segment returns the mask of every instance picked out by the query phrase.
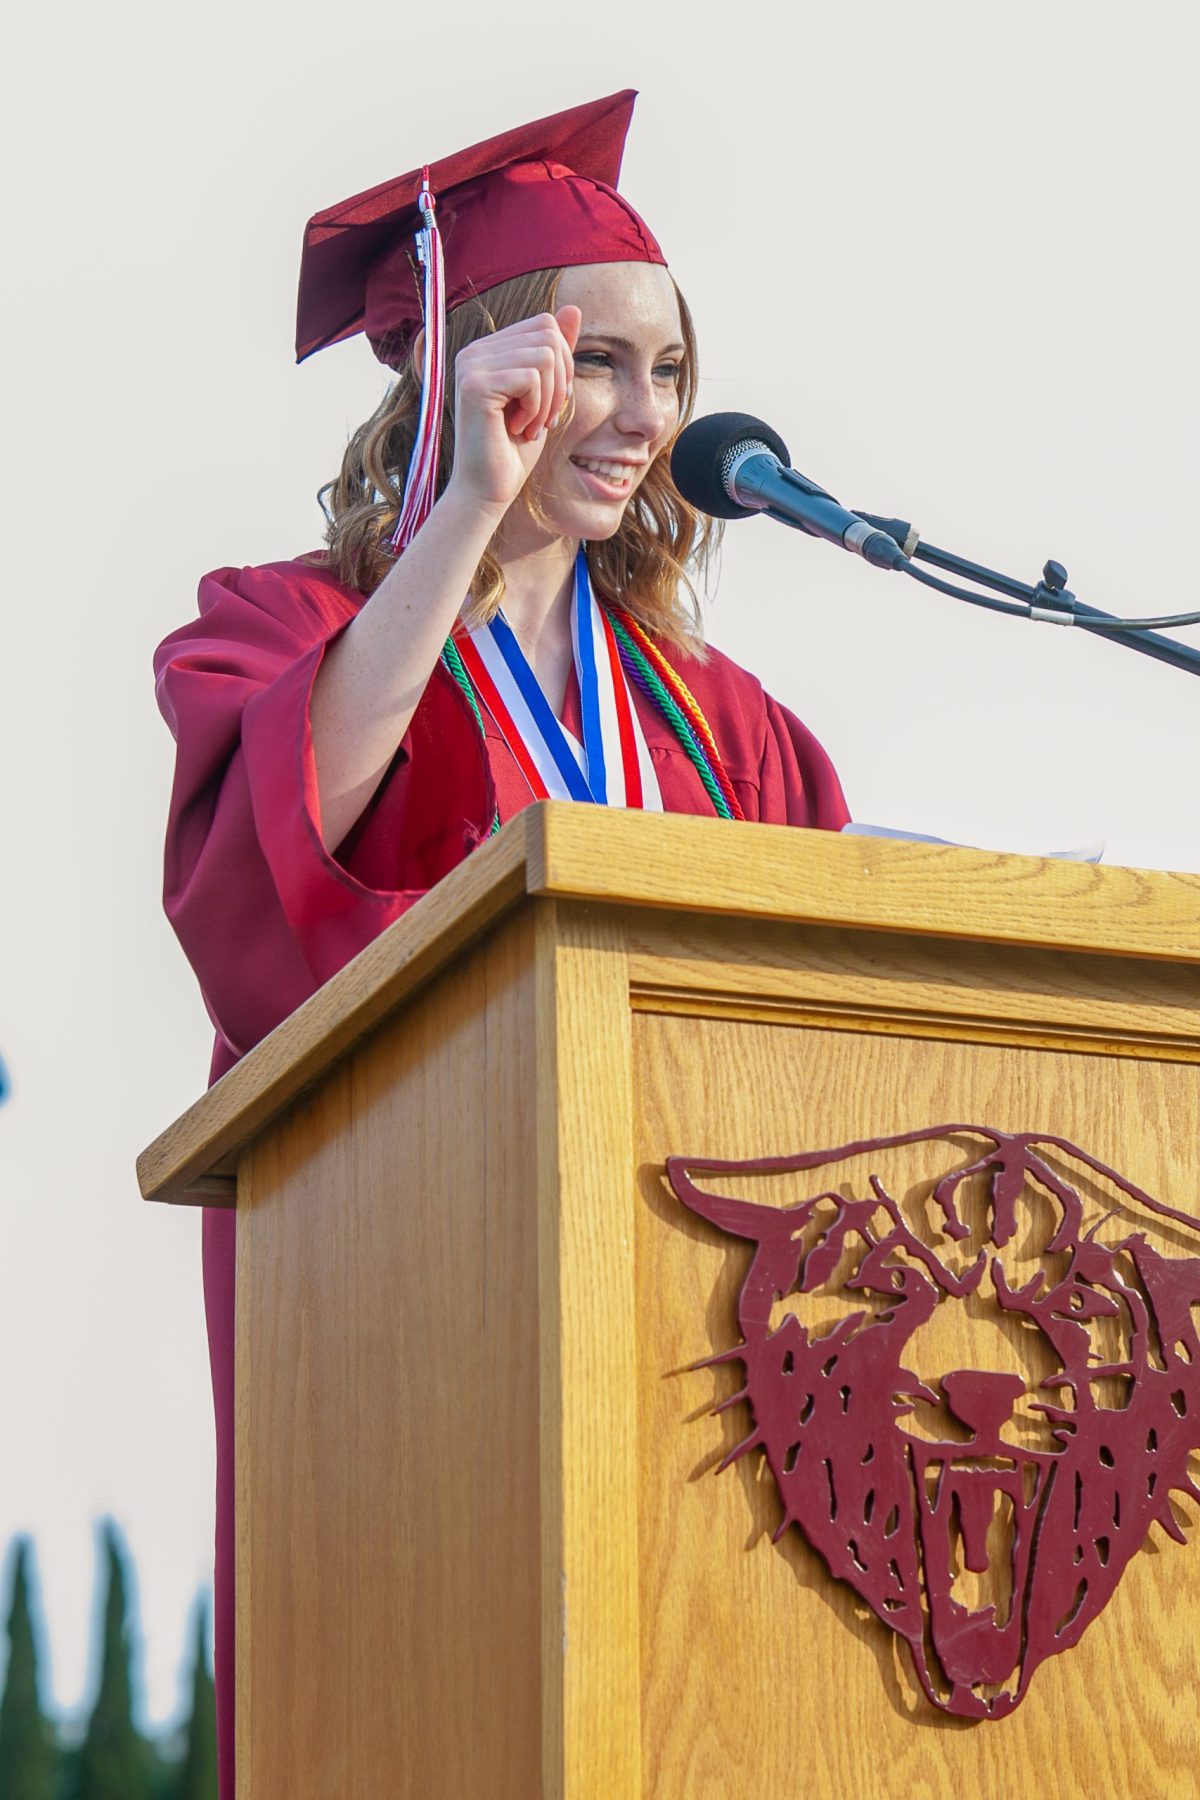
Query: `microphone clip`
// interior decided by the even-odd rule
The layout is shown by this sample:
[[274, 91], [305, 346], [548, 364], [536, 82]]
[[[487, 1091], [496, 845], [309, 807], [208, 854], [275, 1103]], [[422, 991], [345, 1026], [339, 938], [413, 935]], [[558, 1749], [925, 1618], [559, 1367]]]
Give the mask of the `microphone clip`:
[[1031, 616], [1042, 622], [1074, 624], [1076, 612], [1076, 597], [1067, 587], [1068, 574], [1065, 566], [1054, 560], [1048, 560], [1044, 565], [1041, 578], [1034, 591], [1031, 603]]

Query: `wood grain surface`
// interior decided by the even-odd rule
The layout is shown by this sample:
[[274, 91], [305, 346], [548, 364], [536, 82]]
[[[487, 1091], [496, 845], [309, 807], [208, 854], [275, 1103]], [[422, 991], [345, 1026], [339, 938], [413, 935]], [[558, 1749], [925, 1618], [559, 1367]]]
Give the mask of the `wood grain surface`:
[[626, 957], [619, 924], [606, 909], [552, 905], [539, 908], [540, 1184], [538, 1196], [542, 1306], [543, 1684], [547, 1709], [544, 1795], [549, 1796], [637, 1795], [643, 1791], [641, 1772], [636, 1366], [637, 1326], [633, 1308], [636, 1191], [627, 1178], [632, 1150], [631, 1028]]
[[405, 1800], [472, 1795], [529, 1800], [541, 1787], [541, 1565], [536, 1172], [530, 1094], [535, 1055], [531, 917], [419, 997], [254, 1146], [241, 1182], [238, 1307], [238, 1791], [243, 1800]]
[[935, 925], [940, 936], [1200, 963], [1200, 874], [1167, 873], [1010, 855], [982, 850], [637, 812], [621, 813], [545, 802], [529, 839], [529, 892], [751, 917], [919, 933]]
[[[631, 874], [619, 904], [572, 898], [564, 842], [592, 855], [594, 886], [617, 881], [604, 859], [634, 839], [592, 830], [572, 808], [533, 813], [520, 854], [500, 834], [452, 895], [432, 896], [244, 1063], [243, 1087], [218, 1088], [155, 1154], [156, 1192], [211, 1172], [210, 1151], [239, 1160], [238, 1372], [239, 1792], [243, 1800], [460, 1800], [765, 1800], [985, 1796], [1188, 1795], [1196, 1790], [1200, 1554], [1162, 1539], [1134, 1559], [1114, 1600], [1074, 1650], [1046, 1662], [1011, 1718], [976, 1726], [945, 1717], [920, 1696], [901, 1645], [793, 1532], [771, 1545], [780, 1510], [768, 1475], [752, 1457], [713, 1473], [747, 1426], [744, 1405], [709, 1416], [738, 1383], [734, 1367], [693, 1366], [736, 1343], [734, 1303], [749, 1251], [684, 1211], [662, 1181], [665, 1157], [774, 1155], [958, 1118], [1067, 1135], [1173, 1205], [1200, 1208], [1200, 972], [1170, 878], [1092, 870], [1079, 889], [1130, 909], [1095, 955], [1050, 941], [1010, 869], [986, 875], [995, 943], [931, 918], [897, 930], [850, 857], [846, 924], [774, 913], [783, 866], [818, 886], [848, 845], [796, 832], [770, 880], [744, 855], [741, 876], [757, 898], [730, 917], [706, 908], [733, 875]], [[940, 1367], [1021, 1364], [1010, 1332], [965, 1307], [942, 1321], [924, 1351]], [[1159, 960], [1140, 950], [1135, 921], [1176, 947]], [[686, 820], [696, 847], [724, 828]], [[520, 900], [532, 881], [567, 890]], [[919, 1194], [917, 1162], [899, 1177]], [[908, 905], [924, 890], [912, 864]]]
[[234, 1189], [212, 1188], [211, 1181], [234, 1176], [238, 1151], [410, 996], [492, 924], [524, 893], [530, 814], [521, 814], [469, 857], [252, 1050], [149, 1145], [138, 1158], [137, 1171], [142, 1197], [194, 1204], [234, 1204]]
[[[770, 1474], [755, 1456], [716, 1476], [715, 1466], [749, 1429], [744, 1404], [715, 1419], [708, 1410], [739, 1385], [739, 1370], [690, 1367], [738, 1342], [734, 1308], [750, 1249], [686, 1213], [662, 1181], [668, 1154], [731, 1158], [786, 1154], [956, 1118], [1067, 1135], [1159, 1196], [1195, 1208], [1200, 1110], [1194, 1069], [1167, 1063], [1083, 1059], [1042, 1051], [645, 1014], [634, 1018], [637, 1112], [640, 1534], [643, 1587], [645, 1793], [675, 1800], [841, 1800], [845, 1795], [1016, 1798], [1034, 1791], [1063, 1800], [1105, 1793], [1144, 1797], [1194, 1794], [1200, 1717], [1200, 1550], [1177, 1546], [1157, 1530], [1079, 1646], [1042, 1664], [1022, 1705], [1005, 1720], [969, 1725], [941, 1714], [922, 1697], [901, 1644], [792, 1529], [776, 1547], [770, 1541], [781, 1515]], [[962, 1310], [951, 1310], [932, 1354], [942, 1367], [1005, 1366], [1004, 1349]], [[779, 1180], [771, 1204], [796, 1200], [797, 1186]]]
[[800, 830], [546, 802], [525, 810], [356, 958], [149, 1145], [138, 1160], [138, 1180], [145, 1198], [209, 1204], [232, 1203], [232, 1190], [211, 1183], [234, 1175], [237, 1149], [518, 900], [522, 893], [623, 903], [642, 909], [666, 908], [698, 918], [718, 914], [803, 925], [1087, 952], [1123, 959], [1158, 959], [1176, 965], [1200, 965], [1200, 875], [1140, 871]]
[[723, 1016], [797, 1019], [800, 1012], [828, 1028], [1025, 1043], [1090, 1053], [1200, 1061], [1200, 966], [1008, 945], [1002, 956], [989, 944], [884, 932], [866, 932], [741, 919], [723, 920], [720, 957], [711, 955], [711, 924], [694, 914], [622, 910], [635, 1008]]

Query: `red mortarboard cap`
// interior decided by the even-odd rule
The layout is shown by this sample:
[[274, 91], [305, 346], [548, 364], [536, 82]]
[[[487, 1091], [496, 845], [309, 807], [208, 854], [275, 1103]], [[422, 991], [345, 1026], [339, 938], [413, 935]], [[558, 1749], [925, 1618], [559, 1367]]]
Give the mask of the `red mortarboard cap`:
[[615, 190], [636, 92], [628, 90], [493, 137], [480, 145], [383, 184], [314, 216], [306, 227], [298, 296], [297, 359], [364, 330], [380, 360], [392, 363], [423, 321], [413, 242], [422, 222], [416, 201], [425, 176], [436, 201], [444, 247], [447, 309], [507, 279], [543, 269], [617, 260], [666, 264], [661, 249], [639, 216]]

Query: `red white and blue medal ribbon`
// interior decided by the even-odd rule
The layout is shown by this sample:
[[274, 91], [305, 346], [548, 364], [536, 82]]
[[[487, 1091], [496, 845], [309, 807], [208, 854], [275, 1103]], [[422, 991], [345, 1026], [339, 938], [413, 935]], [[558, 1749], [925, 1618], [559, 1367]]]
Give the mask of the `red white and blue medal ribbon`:
[[454, 641], [475, 690], [487, 707], [536, 798], [562, 799], [662, 811], [662, 800], [644, 736], [626, 683], [612, 626], [593, 595], [583, 550], [577, 558], [572, 613], [572, 633], [583, 730], [582, 744], [557, 719], [502, 612], [488, 624]]

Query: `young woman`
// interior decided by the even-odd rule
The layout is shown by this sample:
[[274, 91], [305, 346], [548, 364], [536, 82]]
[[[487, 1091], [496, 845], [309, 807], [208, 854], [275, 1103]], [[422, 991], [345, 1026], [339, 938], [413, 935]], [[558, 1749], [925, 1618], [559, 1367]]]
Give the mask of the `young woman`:
[[[665, 452], [693, 405], [697, 367], [691, 321], [654, 237], [614, 188], [634, 95], [623, 94], [524, 128], [320, 214], [310, 223], [300, 284], [300, 355], [362, 329], [398, 376], [379, 411], [355, 435], [327, 496], [327, 551], [300, 560], [209, 575], [200, 586], [200, 617], [165, 641], [157, 657], [160, 703], [179, 745], [166, 865], [166, 908], [196, 972], [217, 1031], [216, 1078], [508, 818], [542, 796], [839, 829], [847, 815], [833, 768], [811, 735], [749, 675], [703, 643], [686, 567], [708, 551], [711, 530], [674, 491]], [[218, 1430], [216, 1657], [222, 1800], [233, 1795], [233, 1215], [210, 1211], [204, 1222], [205, 1289]], [[413, 240], [420, 230], [426, 308], [414, 280]], [[448, 379], [439, 405], [441, 350]]]

